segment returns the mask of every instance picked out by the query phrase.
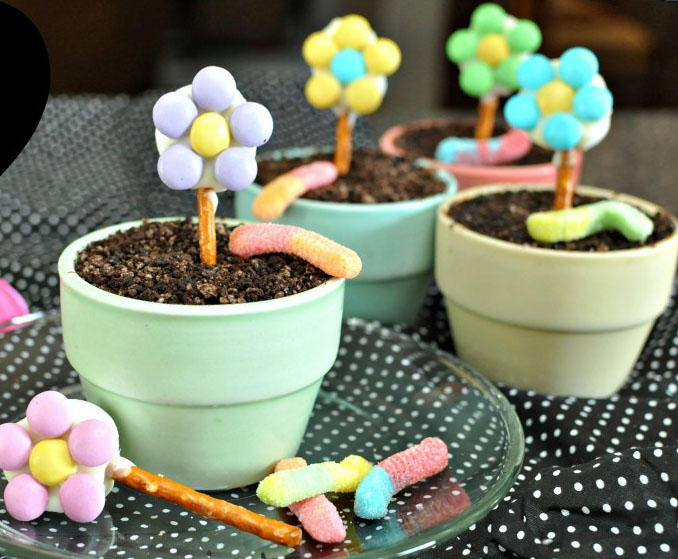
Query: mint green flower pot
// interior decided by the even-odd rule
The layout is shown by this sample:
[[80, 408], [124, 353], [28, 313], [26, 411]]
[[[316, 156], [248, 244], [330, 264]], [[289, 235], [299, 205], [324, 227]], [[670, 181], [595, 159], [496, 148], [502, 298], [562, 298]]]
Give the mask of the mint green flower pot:
[[[453, 176], [445, 171], [440, 170], [433, 173], [448, 186], [445, 192], [424, 199], [390, 203], [358, 204], [325, 202], [305, 199], [297, 199], [276, 222], [294, 225], [320, 233], [356, 251], [362, 259], [363, 267], [359, 276], [347, 284], [344, 313], [348, 316], [389, 323], [414, 321], [420, 309], [432, 276], [435, 221], [436, 211], [443, 199], [456, 192], [456, 182]], [[235, 194], [235, 211], [238, 218], [257, 222], [251, 211], [253, 201], [261, 191], [261, 186], [256, 184]], [[306, 157], [320, 152], [314, 148], [295, 148], [274, 152], [269, 155], [272, 159]]]
[[262, 479], [279, 459], [296, 455], [323, 377], [333, 364], [339, 345], [345, 280], [334, 279], [303, 293], [274, 300], [241, 304], [198, 306], [145, 302], [108, 293], [82, 280], [73, 269], [78, 252], [90, 243], [141, 223], [131, 222], [102, 229], [79, 238], [64, 250], [58, 262], [64, 345], [68, 359], [80, 377], [87, 399], [108, 411], [119, 427], [122, 454], [142, 467], [198, 489], [212, 490], [243, 486]]

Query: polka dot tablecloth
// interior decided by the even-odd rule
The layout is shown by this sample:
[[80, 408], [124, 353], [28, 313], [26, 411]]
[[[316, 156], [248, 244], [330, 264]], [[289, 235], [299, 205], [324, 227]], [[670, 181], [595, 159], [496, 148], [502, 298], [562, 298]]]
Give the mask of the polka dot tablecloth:
[[[678, 306], [674, 300], [659, 320], [627, 384], [612, 399], [594, 400], [547, 396], [500, 386], [521, 420], [525, 433], [525, 463], [514, 487], [496, 507], [461, 534], [412, 554], [423, 559], [446, 557], [532, 558], [603, 557], [678, 557], [678, 372]], [[91, 229], [138, 217], [194, 213], [194, 196], [171, 192], [160, 184], [155, 171], [156, 157], [149, 113], [157, 93], [133, 99], [122, 97], [52, 98], [36, 134], [17, 161], [0, 178], [0, 274], [22, 292], [34, 309], [52, 309], [58, 306], [57, 256], [62, 248], [74, 238]], [[320, 112], [309, 110], [301, 94], [304, 76], [269, 76], [262, 81], [237, 76], [246, 97], [268, 104], [277, 122], [270, 148], [332, 142], [333, 124]], [[61, 354], [39, 353], [19, 379], [9, 381], [9, 369], [26, 349], [0, 356], [0, 401], [3, 413], [15, 414], [25, 406], [27, 400], [10, 396], [36, 377], [35, 389], [50, 387], [55, 378], [76, 382]], [[432, 289], [416, 327], [395, 329], [414, 339], [453, 352], [444, 311], [439, 295]], [[357, 143], [368, 143], [371, 138], [367, 119], [358, 120]], [[168, 523], [162, 540], [142, 545], [172, 546], [173, 525]], [[223, 548], [209, 547], [213, 556], [227, 557], [234, 551], [223, 541]], [[229, 215], [229, 198], [222, 195], [218, 215]], [[317, 439], [332, 437], [331, 428], [308, 433]], [[277, 97], [284, 77], [291, 93], [286, 99]], [[140, 497], [134, 509], [145, 516], [145, 501]], [[204, 549], [194, 557], [208, 557], [197, 533], [193, 539]], [[347, 389], [367, 390], [346, 380]], [[168, 514], [156, 506], [152, 515]], [[345, 445], [355, 444], [347, 434]], [[300, 102], [290, 100], [298, 93]]]

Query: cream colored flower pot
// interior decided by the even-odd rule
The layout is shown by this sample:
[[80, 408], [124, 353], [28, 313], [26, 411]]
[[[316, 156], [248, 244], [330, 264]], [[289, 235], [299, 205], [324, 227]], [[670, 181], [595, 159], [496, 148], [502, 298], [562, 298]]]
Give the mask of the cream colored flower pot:
[[[655, 321], [669, 301], [676, 265], [678, 242], [677, 233], [651, 246], [603, 253], [564, 251], [528, 247], [494, 239], [472, 231], [447, 216], [450, 205], [481, 195], [506, 190], [521, 190], [522, 185], [490, 185], [460, 193], [444, 202], [438, 212], [435, 257], [435, 278], [445, 298], [451, 328], [459, 356], [491, 379], [519, 387], [548, 393], [589, 397], [607, 397], [620, 388], [631, 371]], [[657, 206], [641, 199], [597, 188], [581, 186], [577, 192], [627, 201], [652, 215], [659, 210]]]

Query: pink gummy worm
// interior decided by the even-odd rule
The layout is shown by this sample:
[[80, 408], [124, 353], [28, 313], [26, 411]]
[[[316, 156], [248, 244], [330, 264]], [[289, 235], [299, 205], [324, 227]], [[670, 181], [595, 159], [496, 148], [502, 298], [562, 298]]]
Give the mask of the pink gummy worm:
[[[342, 543], [346, 537], [346, 529], [336, 508], [324, 495], [318, 495], [292, 504], [289, 507], [292, 513], [298, 518], [302, 525], [312, 538], [321, 543]], [[287, 469], [292, 469], [306, 466], [306, 461], [302, 458], [292, 458], [285, 460], [281, 460], [275, 467], [275, 472]]]
[[230, 234], [229, 248], [233, 253], [243, 258], [247, 258], [259, 254], [279, 252], [295, 255], [306, 260], [331, 276], [343, 278], [353, 278], [360, 272], [362, 265], [360, 258], [355, 252], [323, 236], [296, 226], [266, 223], [240, 225]]
[[267, 253], [278, 252], [289, 253], [292, 236], [303, 229], [295, 226], [275, 224], [248, 224], [246, 225], [241, 225], [231, 232], [229, 244], [229, 249], [242, 258], [249, 258], [255, 255]]
[[530, 151], [532, 144], [530, 137], [526, 132], [516, 129], [511, 129], [506, 133], [498, 138], [499, 142], [498, 149], [494, 150], [489, 147], [488, 141], [477, 141], [477, 149], [475, 153], [460, 153], [458, 163], [477, 165], [481, 164], [490, 165], [511, 164], [511, 162], [518, 160]]
[[429, 437], [422, 440], [419, 444], [390, 456], [382, 461], [377, 465], [386, 471], [397, 493], [404, 488], [434, 475], [446, 468], [448, 464], [448, 451], [446, 443], [437, 437]]
[[306, 165], [298, 167], [290, 171], [289, 174], [299, 178], [304, 182], [307, 190], [313, 190], [333, 183], [338, 178], [338, 170], [334, 163], [327, 161], [317, 161]]

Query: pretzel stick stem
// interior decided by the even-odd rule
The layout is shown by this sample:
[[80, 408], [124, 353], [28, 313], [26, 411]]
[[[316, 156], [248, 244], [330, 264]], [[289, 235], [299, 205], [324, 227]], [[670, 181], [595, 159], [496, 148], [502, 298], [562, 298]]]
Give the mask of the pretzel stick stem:
[[559, 151], [559, 162], [557, 166], [556, 182], [553, 209], [556, 210], [571, 208], [573, 203], [574, 189], [573, 166], [571, 151]]
[[198, 214], [198, 237], [201, 261], [205, 264], [212, 266], [216, 264], [217, 256], [215, 218], [216, 207], [213, 202], [214, 189], [210, 188], [197, 188]]
[[334, 161], [340, 176], [345, 175], [349, 172], [352, 158], [352, 127], [349, 121], [349, 112], [344, 112], [337, 118], [336, 139]]
[[183, 485], [168, 479], [146, 471], [135, 466], [128, 468], [117, 469], [110, 475], [114, 480], [150, 495], [179, 505], [191, 511], [211, 519], [220, 521], [267, 540], [289, 547], [298, 547], [301, 540], [302, 533], [300, 528], [254, 513], [244, 508], [193, 490]]
[[488, 139], [492, 136], [494, 128], [497, 108], [498, 106], [498, 97], [495, 95], [489, 95], [480, 98], [478, 108], [478, 117], [475, 129], [475, 138], [478, 140], [484, 140]]

